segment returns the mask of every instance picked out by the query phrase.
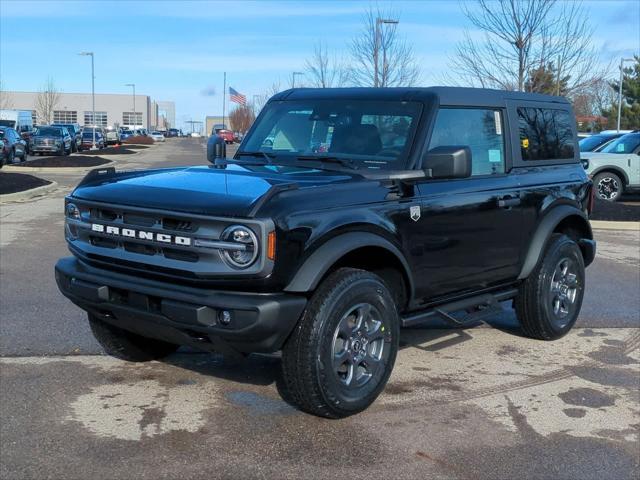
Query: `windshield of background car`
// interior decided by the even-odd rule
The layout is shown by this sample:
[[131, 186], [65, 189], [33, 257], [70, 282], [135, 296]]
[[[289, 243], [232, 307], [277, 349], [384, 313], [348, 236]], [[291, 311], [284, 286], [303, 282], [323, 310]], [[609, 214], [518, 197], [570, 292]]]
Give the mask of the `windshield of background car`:
[[44, 127], [39, 127], [37, 131], [37, 135], [44, 136], [62, 136], [62, 131], [60, 128]]
[[15, 128], [15, 126], [16, 122], [12, 120], [0, 120], [0, 126], [10, 127], [11, 128]]
[[636, 134], [630, 134], [624, 135], [602, 149], [602, 153], [610, 153], [625, 154], [632, 153], [640, 144], [640, 133]]
[[613, 138], [609, 136], [605, 135], [593, 135], [589, 137], [584, 138], [579, 141], [579, 147], [581, 151], [590, 151], [604, 143]]
[[[356, 168], [397, 170], [405, 168], [406, 162], [422, 109], [421, 103], [396, 101], [328, 100], [276, 101], [267, 105], [258, 123], [245, 141], [243, 152], [264, 152], [277, 158], [296, 160], [300, 157], [335, 157], [351, 161]], [[314, 159], [306, 158], [302, 161]]]

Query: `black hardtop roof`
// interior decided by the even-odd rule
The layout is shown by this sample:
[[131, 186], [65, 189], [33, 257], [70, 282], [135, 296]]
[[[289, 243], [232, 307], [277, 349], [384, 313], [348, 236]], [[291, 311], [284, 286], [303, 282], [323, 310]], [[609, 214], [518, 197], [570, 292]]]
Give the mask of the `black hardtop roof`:
[[350, 88], [299, 88], [286, 90], [273, 96], [270, 101], [292, 100], [327, 99], [339, 99], [393, 101], [413, 101], [430, 102], [438, 99], [440, 105], [479, 106], [504, 106], [506, 100], [537, 102], [549, 102], [569, 105], [567, 99], [563, 97], [532, 93], [465, 87], [437, 87], [421, 87], [365, 88], [356, 87]]

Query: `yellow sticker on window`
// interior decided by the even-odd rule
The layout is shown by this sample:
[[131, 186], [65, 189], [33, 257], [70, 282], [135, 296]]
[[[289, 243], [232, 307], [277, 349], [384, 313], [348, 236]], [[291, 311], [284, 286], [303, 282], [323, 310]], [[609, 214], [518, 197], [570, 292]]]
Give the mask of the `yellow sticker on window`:
[[525, 149], [529, 148], [529, 140], [526, 138], [521, 140], [521, 144], [522, 148], [526, 148]]

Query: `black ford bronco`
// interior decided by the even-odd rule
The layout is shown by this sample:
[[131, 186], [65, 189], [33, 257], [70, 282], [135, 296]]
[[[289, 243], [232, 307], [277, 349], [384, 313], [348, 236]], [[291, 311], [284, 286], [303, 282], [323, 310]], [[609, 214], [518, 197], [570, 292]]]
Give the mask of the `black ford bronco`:
[[140, 361], [162, 358], [183, 345], [230, 354], [282, 351], [282, 376], [292, 402], [306, 412], [333, 418], [348, 416], [368, 407], [384, 388], [395, 362], [400, 327], [413, 326], [437, 318], [460, 326], [495, 315], [511, 299], [523, 332], [534, 339], [553, 340], [569, 332], [579, 314], [585, 287], [585, 267], [594, 260], [595, 246], [588, 218], [593, 201], [592, 185], [579, 161], [574, 117], [570, 104], [561, 97], [477, 89], [439, 87], [386, 89], [294, 89], [277, 94], [268, 102], [232, 159], [225, 159], [220, 139], [212, 138], [209, 152], [211, 166], [120, 172], [109, 169], [91, 171], [66, 200], [66, 237], [72, 257], [60, 259], [55, 270], [60, 291], [88, 313], [92, 331], [108, 353], [125, 360]]

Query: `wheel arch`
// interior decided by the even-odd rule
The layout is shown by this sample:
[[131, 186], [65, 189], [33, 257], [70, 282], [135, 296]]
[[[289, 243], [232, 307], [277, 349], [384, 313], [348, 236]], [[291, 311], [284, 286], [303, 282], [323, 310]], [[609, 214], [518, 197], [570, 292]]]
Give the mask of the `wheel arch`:
[[591, 227], [586, 214], [574, 206], [566, 205], [560, 205], [551, 209], [539, 222], [528, 249], [518, 279], [526, 279], [534, 269], [542, 257], [544, 251], [549, 240], [554, 233], [564, 233], [576, 241], [580, 247], [586, 266], [592, 262], [595, 254], [595, 244]]
[[623, 187], [629, 186], [629, 178], [627, 174], [623, 168], [617, 166], [607, 165], [598, 168], [594, 170], [591, 174], [592, 178], [601, 173], [611, 172], [615, 174], [620, 177], [623, 182]]
[[[332, 272], [341, 267], [348, 267], [359, 268], [378, 273], [386, 280], [391, 289], [395, 291], [405, 303], [413, 298], [414, 286], [410, 268], [401, 251], [392, 243], [381, 236], [368, 232], [347, 232], [334, 237], [323, 244], [306, 259], [284, 290], [288, 292], [295, 292], [304, 293], [313, 291], [324, 278]], [[402, 285], [392, 282], [388, 271], [399, 273], [402, 277]]]

